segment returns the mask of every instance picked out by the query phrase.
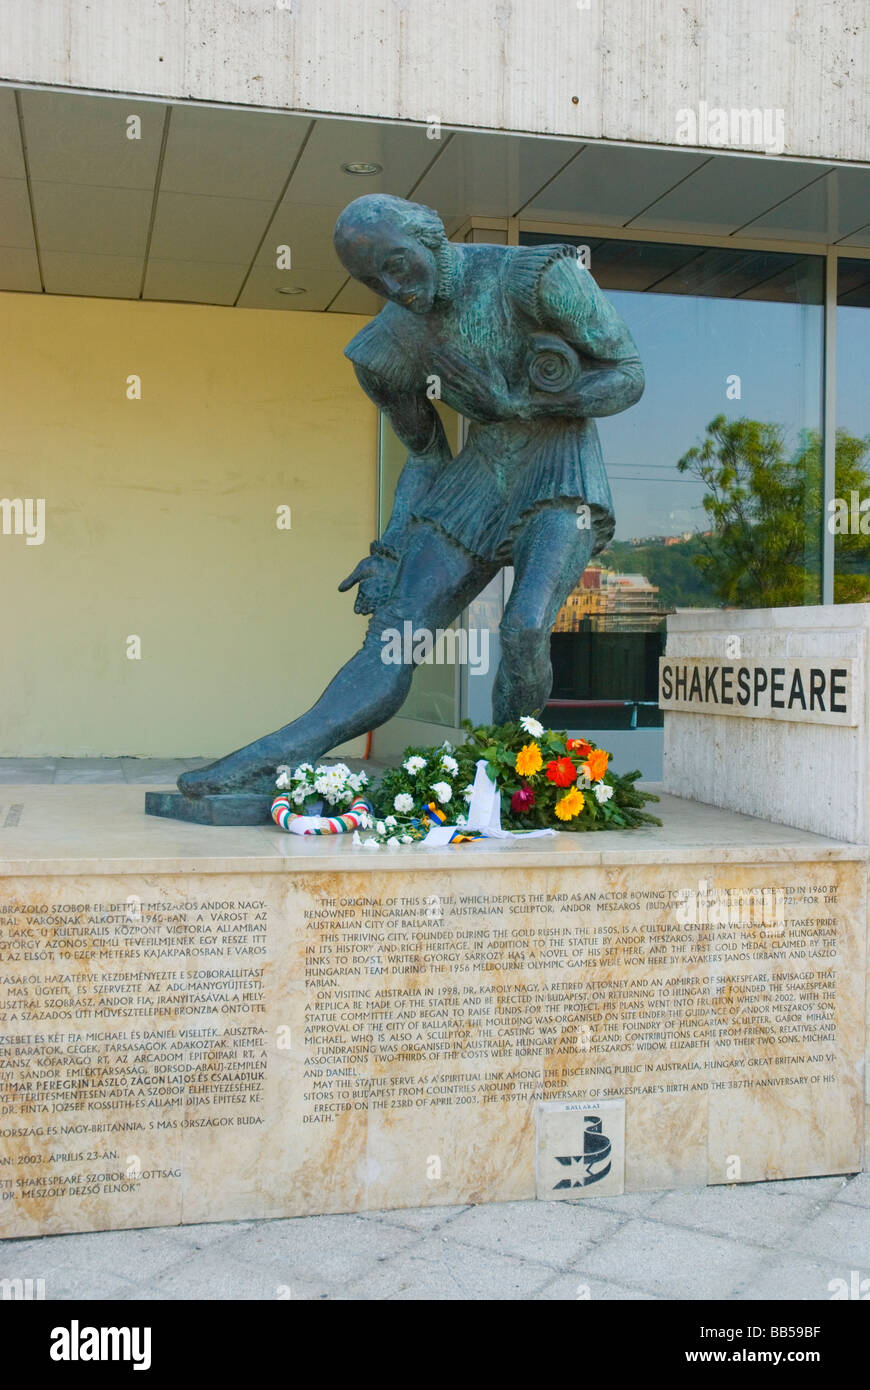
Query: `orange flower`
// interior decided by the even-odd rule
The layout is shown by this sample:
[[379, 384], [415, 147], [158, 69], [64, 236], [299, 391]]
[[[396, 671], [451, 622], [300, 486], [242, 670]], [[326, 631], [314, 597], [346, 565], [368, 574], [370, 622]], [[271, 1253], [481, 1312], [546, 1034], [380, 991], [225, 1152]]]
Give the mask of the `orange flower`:
[[515, 770], [521, 777], [532, 777], [543, 767], [543, 761], [539, 747], [536, 743], [531, 743], [524, 746], [517, 755], [515, 763]]
[[591, 745], [584, 739], [569, 739], [566, 743], [566, 747], [569, 752], [574, 752], [584, 758], [588, 756], [592, 751]]
[[573, 787], [555, 804], [555, 814], [561, 820], [566, 821], [571, 819], [583, 810], [585, 803], [585, 799], [577, 787]]
[[577, 771], [571, 759], [564, 756], [547, 763], [546, 774], [547, 778], [557, 786], [562, 787], [568, 787], [577, 780]]
[[582, 770], [592, 783], [602, 780], [606, 772], [610, 754], [603, 749], [596, 749], [590, 753], [587, 760], [582, 765]]

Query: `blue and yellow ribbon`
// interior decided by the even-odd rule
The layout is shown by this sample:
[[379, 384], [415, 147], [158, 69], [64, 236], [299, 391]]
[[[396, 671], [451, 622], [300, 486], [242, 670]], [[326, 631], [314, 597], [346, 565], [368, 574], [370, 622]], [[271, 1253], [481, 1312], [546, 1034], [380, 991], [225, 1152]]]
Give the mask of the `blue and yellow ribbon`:
[[[424, 822], [434, 823], [442, 826], [447, 823], [447, 814], [434, 802], [430, 802], [423, 810]], [[451, 837], [449, 844], [475, 841], [483, 837], [480, 832], [457, 829]]]

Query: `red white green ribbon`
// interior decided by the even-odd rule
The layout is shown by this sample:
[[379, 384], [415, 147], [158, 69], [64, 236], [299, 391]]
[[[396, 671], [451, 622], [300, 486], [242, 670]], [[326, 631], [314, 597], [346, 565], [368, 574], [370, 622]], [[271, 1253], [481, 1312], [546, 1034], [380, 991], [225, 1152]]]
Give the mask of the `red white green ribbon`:
[[364, 817], [371, 817], [373, 813], [371, 804], [363, 798], [356, 798], [346, 813], [333, 817], [307, 816], [295, 811], [288, 795], [280, 795], [273, 800], [271, 814], [274, 821], [280, 828], [291, 833], [311, 835], [332, 835], [356, 830], [362, 826]]

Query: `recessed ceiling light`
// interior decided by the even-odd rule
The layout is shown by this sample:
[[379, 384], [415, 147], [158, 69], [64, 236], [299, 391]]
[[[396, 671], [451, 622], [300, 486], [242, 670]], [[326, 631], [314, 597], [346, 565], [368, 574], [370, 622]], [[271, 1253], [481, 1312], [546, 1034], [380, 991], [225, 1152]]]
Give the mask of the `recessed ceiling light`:
[[276, 289], [276, 293], [286, 295], [302, 295], [307, 292], [305, 288], [297, 286], [283, 286]]
[[382, 172], [383, 166], [376, 163], [361, 161], [356, 161], [342, 164], [343, 171], [349, 174], [360, 176], [373, 176]]

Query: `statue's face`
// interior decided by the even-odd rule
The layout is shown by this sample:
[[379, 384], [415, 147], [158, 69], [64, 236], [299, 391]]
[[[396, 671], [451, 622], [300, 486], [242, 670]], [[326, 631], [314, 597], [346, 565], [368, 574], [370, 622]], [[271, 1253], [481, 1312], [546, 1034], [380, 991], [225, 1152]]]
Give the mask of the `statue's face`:
[[342, 244], [339, 253], [343, 263], [353, 277], [380, 295], [417, 314], [424, 314], [431, 310], [437, 291], [438, 271], [435, 257], [431, 251], [411, 235], [394, 226], [384, 225], [348, 237]]

